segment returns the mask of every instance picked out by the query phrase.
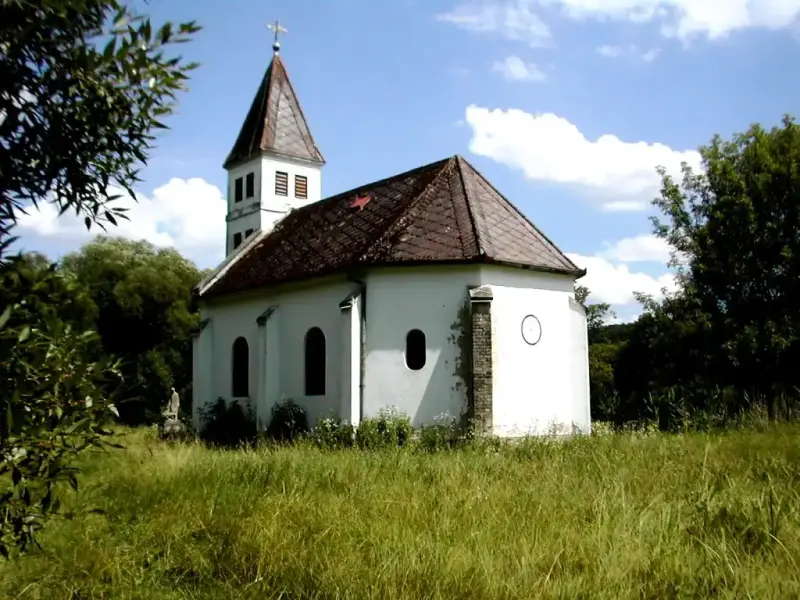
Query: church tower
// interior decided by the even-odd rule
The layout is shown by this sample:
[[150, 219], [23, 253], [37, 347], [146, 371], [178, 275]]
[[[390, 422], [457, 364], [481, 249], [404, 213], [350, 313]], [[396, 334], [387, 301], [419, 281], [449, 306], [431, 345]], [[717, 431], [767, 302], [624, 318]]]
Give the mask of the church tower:
[[321, 169], [325, 162], [312, 136], [280, 55], [279, 34], [287, 31], [277, 23], [268, 27], [275, 32], [274, 54], [257, 91], [234, 145], [223, 165], [228, 174], [226, 232], [226, 256], [238, 248], [249, 235], [258, 230], [269, 230], [292, 209], [321, 200]]

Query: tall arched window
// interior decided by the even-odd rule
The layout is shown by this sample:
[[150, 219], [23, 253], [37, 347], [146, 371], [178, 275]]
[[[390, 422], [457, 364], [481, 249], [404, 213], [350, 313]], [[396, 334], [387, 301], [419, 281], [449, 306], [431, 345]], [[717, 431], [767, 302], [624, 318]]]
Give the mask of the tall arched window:
[[425, 335], [421, 330], [413, 329], [408, 332], [406, 339], [406, 343], [405, 358], [407, 367], [411, 370], [420, 370], [426, 365], [426, 342]]
[[317, 327], [310, 328], [305, 337], [305, 394], [308, 396], [324, 395], [326, 386], [326, 343], [325, 336], [321, 329]]
[[232, 355], [232, 396], [235, 398], [249, 397], [249, 349], [247, 341], [244, 337], [239, 337], [234, 341]]

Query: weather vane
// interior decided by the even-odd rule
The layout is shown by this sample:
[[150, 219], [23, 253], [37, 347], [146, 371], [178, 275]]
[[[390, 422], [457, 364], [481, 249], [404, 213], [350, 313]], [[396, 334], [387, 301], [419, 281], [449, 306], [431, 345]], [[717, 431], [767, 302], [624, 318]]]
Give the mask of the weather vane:
[[288, 30], [279, 24], [281, 23], [277, 20], [272, 24], [268, 24], [267, 27], [270, 30], [274, 32], [274, 38], [273, 49], [276, 54], [280, 52], [280, 46], [279, 37], [281, 33], [288, 33]]

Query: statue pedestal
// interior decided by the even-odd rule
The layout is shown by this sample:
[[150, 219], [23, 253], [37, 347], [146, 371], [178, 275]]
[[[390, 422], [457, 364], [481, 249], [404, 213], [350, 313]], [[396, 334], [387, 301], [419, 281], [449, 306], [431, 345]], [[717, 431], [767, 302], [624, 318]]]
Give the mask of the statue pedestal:
[[176, 418], [169, 416], [167, 416], [160, 426], [160, 433], [162, 437], [179, 435], [185, 432], [186, 430], [185, 424]]

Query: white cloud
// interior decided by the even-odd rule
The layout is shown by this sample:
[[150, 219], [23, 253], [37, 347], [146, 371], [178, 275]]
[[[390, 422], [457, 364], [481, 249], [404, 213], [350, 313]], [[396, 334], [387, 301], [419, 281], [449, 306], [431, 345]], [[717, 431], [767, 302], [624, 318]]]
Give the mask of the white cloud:
[[614, 264], [602, 256], [586, 256], [568, 253], [567, 256], [580, 267], [587, 269], [587, 274], [578, 282], [590, 289], [590, 301], [597, 302], [605, 302], [617, 306], [636, 305], [634, 291], [650, 295], [657, 299], [663, 298], [662, 288], [669, 292], [676, 290], [676, 282], [673, 273], [665, 273], [657, 277], [641, 272], [634, 272], [625, 264]]
[[626, 20], [635, 23], [659, 22], [663, 36], [686, 39], [699, 34], [715, 40], [735, 31], [750, 28], [780, 29], [792, 26], [800, 15], [800, 0], [707, 0], [540, 0], [540, 4], [561, 6], [569, 17], [580, 19], [590, 18]]
[[654, 48], [640, 54], [640, 58], [645, 62], [653, 62], [660, 54], [662, 50]]
[[465, 120], [472, 130], [469, 150], [474, 154], [490, 158], [511, 168], [520, 169], [530, 180], [577, 186], [590, 192], [609, 210], [632, 210], [646, 208], [658, 192], [660, 180], [655, 168], [661, 164], [671, 173], [679, 174], [681, 161], [687, 161], [695, 170], [700, 168], [700, 154], [695, 151], [676, 151], [661, 143], [626, 142], [609, 133], [594, 140], [587, 139], [574, 124], [552, 113], [532, 114], [517, 109], [501, 110], [469, 105], [466, 110]]
[[671, 247], [666, 241], [653, 235], [639, 235], [639, 236], [624, 238], [611, 244], [606, 244], [606, 249], [598, 253], [597, 256], [608, 260], [626, 263], [639, 262], [655, 262], [665, 264], [670, 260]]
[[602, 210], [609, 212], [630, 212], [643, 211], [648, 208], [649, 203], [642, 200], [630, 200], [626, 201], [607, 201], [602, 206]]
[[506, 79], [512, 81], [542, 81], [546, 79], [545, 73], [534, 63], [526, 63], [517, 56], [513, 55], [507, 57], [501, 61], [496, 61], [493, 63], [492, 70], [500, 73]]
[[597, 52], [602, 56], [608, 58], [630, 57], [647, 63], [652, 62], [660, 55], [660, 49], [654, 48], [647, 51], [643, 51], [635, 45], [630, 44], [626, 46], [620, 45], [603, 45], [597, 48]]
[[622, 53], [624, 49], [620, 46], [612, 45], [603, 45], [598, 47], [597, 51], [600, 55], [605, 57], [614, 58], [619, 57]]
[[545, 45], [551, 41], [552, 36], [548, 27], [539, 16], [542, 8], [558, 7], [568, 18], [604, 20], [613, 19], [637, 24], [652, 23], [659, 25], [662, 35], [683, 40], [696, 36], [704, 36], [712, 40], [721, 38], [735, 31], [751, 28], [780, 29], [792, 26], [800, 16], [800, 0], [685, 0], [469, 0], [458, 5], [449, 13], [438, 15], [439, 20], [449, 22], [468, 31], [499, 35], [507, 39], [521, 41], [534, 45]]
[[[218, 188], [197, 177], [187, 180], [174, 178], [166, 184], [156, 189], [151, 198], [137, 194], [138, 203], [118, 189], [111, 193], [120, 193], [124, 196], [114, 202], [114, 206], [127, 207], [129, 220], [118, 220], [118, 226], [107, 225], [108, 234], [138, 240], [144, 239], [160, 247], [174, 247], [186, 256], [194, 260], [202, 267], [213, 266], [224, 257], [226, 202]], [[42, 203], [39, 211], [31, 209], [29, 215], [22, 215], [18, 224], [21, 233], [28, 233], [60, 241], [82, 243], [103, 231], [93, 225], [91, 231], [87, 231], [82, 218], [76, 218], [73, 211], [58, 217], [57, 207], [48, 203]]]
[[464, 30], [480, 34], [493, 35], [509, 40], [523, 42], [533, 47], [547, 46], [552, 38], [550, 30], [532, 9], [534, 2], [527, 0], [517, 0], [505, 2], [498, 2], [490, 0], [469, 0], [456, 6], [451, 12], [437, 15], [438, 20], [450, 23]]

